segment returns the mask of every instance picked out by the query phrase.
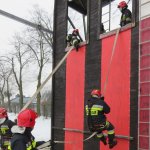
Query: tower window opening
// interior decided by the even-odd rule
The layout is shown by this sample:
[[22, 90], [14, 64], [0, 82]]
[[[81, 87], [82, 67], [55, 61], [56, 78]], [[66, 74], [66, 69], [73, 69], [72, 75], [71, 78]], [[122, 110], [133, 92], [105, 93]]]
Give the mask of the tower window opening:
[[[101, 11], [101, 22], [103, 25], [106, 33], [107, 32], [108, 32], [115, 29], [124, 26], [122, 25], [121, 24], [121, 18], [122, 12], [121, 7], [119, 10], [118, 6], [120, 3], [123, 4], [120, 2], [125, 2], [127, 5], [127, 10], [128, 8], [131, 12], [132, 14], [132, 1], [130, 0], [121, 1], [119, 0], [112, 0], [114, 1], [108, 0], [106, 5], [102, 5], [101, 8], [102, 6]], [[121, 6], [123, 6], [122, 4]], [[132, 20], [131, 21], [132, 23]]]

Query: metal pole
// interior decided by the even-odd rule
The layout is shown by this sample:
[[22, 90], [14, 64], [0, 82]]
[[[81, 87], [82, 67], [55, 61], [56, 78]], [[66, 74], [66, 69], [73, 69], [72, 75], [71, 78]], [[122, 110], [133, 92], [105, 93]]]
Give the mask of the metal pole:
[[6, 17], [16, 21], [24, 24], [34, 28], [39, 29], [40, 28], [42, 30], [51, 34], [53, 34], [53, 31], [50, 30], [43, 27], [44, 26], [38, 25], [36, 24], [21, 18], [9, 13], [4, 11], [0, 9], [0, 15], [2, 15]]
[[[73, 29], [77, 29], [76, 28], [73, 23], [69, 17], [68, 15], [68, 20], [71, 25], [73, 28]], [[81, 41], [83, 41], [83, 40], [80, 35], [78, 35]]]
[[110, 32], [111, 20], [111, 0], [109, 0], [109, 30]]
[[83, 19], [84, 32], [85, 40], [86, 38], [86, 24], [85, 19], [85, 15], [82, 15]]
[[[92, 133], [90, 131], [86, 131], [77, 129], [67, 128], [56, 127], [52, 127], [52, 129], [58, 130], [62, 130], [70, 132], [75, 132], [83, 134], [88, 134], [88, 135]], [[126, 135], [115, 135], [116, 138], [128, 140], [134, 140], [134, 138]], [[108, 136], [105, 132], [104, 135], [105, 136], [107, 137]]]

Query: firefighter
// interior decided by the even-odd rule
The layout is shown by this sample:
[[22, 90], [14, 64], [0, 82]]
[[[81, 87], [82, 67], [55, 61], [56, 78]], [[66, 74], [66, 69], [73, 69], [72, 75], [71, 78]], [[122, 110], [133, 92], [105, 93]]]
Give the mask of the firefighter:
[[122, 14], [121, 16], [120, 23], [121, 28], [122, 27], [129, 23], [131, 23], [132, 19], [132, 15], [130, 9], [129, 11], [128, 6], [126, 2], [125, 1], [121, 1], [118, 5], [118, 7]]
[[78, 29], [74, 29], [72, 33], [73, 34], [68, 34], [66, 38], [67, 46], [73, 46], [77, 49], [75, 50], [78, 51], [80, 41], [79, 36], [79, 30]]
[[44, 141], [38, 142], [36, 142], [34, 137], [31, 132], [33, 129], [35, 125], [35, 119], [38, 117], [36, 112], [30, 109], [25, 109], [25, 110], [19, 113], [17, 119], [17, 125], [12, 127], [12, 130], [13, 136], [11, 140], [11, 144], [9, 148], [9, 150], [36, 150], [36, 147], [39, 146], [39, 145], [44, 143]]
[[110, 149], [114, 147], [117, 143], [117, 140], [115, 138], [115, 133], [113, 124], [108, 121], [105, 114], [111, 113], [110, 112], [110, 108], [106, 102], [104, 101], [104, 97], [101, 96], [101, 93], [99, 89], [93, 89], [91, 93], [91, 98], [87, 101], [87, 105], [85, 106], [87, 118], [88, 126], [90, 131], [93, 132], [97, 132], [96, 137], [97, 138], [101, 140], [99, 141], [102, 141], [104, 145], [107, 145], [107, 140], [103, 133], [104, 130], [107, 130], [108, 134], [108, 141], [109, 147]]
[[16, 125], [15, 124], [14, 122], [8, 119], [8, 117], [7, 110], [5, 108], [1, 107], [0, 110], [0, 149], [3, 150], [8, 150], [8, 146], [10, 145], [10, 140], [12, 136], [12, 134], [11, 130], [12, 126]]

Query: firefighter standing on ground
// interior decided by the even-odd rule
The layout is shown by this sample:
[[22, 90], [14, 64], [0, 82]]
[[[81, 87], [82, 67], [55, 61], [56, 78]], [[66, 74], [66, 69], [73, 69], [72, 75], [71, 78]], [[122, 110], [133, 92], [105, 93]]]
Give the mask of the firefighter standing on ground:
[[[40, 145], [41, 144], [35, 141], [34, 137], [31, 132], [33, 129], [35, 125], [35, 119], [38, 117], [36, 112], [30, 109], [25, 109], [25, 110], [19, 113], [18, 115], [17, 122], [17, 126], [13, 126], [12, 129], [13, 136], [11, 140], [11, 145], [9, 149], [10, 150], [36, 150], [36, 147]], [[42, 144], [45, 142], [43, 141], [41, 143]]]
[[108, 134], [108, 138], [109, 148], [113, 148], [117, 143], [117, 140], [115, 138], [114, 126], [106, 119], [106, 115], [104, 114], [108, 114], [110, 112], [110, 108], [104, 100], [104, 97], [101, 97], [101, 93], [100, 90], [96, 89], [94, 89], [91, 93], [91, 97], [88, 101], [86, 107], [86, 112], [88, 124], [89, 130], [92, 132], [97, 132], [97, 138], [98, 138], [102, 141], [104, 145], [107, 145], [106, 137], [104, 136], [103, 131], [106, 130], [107, 130]]
[[128, 6], [126, 2], [124, 1], [123, 1], [118, 4], [118, 8], [119, 8], [122, 14], [121, 16], [120, 25], [122, 27], [129, 23], [131, 23], [132, 19], [131, 21], [132, 16], [131, 12], [128, 8]]
[[15, 125], [15, 123], [8, 119], [7, 110], [5, 108], [1, 107], [0, 110], [0, 149], [3, 150], [8, 150], [8, 146], [10, 145], [10, 140], [12, 136], [11, 127]]
[[75, 50], [78, 51], [80, 41], [79, 37], [79, 33], [78, 29], [74, 29], [72, 33], [73, 34], [68, 34], [66, 38], [67, 46], [73, 46], [77, 49]]

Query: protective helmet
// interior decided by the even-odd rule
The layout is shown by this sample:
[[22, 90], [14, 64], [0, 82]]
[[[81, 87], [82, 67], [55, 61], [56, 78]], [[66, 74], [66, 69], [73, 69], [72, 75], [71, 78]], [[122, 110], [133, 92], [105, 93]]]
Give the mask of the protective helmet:
[[125, 1], [121, 1], [118, 5], [118, 8], [123, 8], [128, 7], [127, 3]]
[[94, 89], [93, 91], [92, 89], [91, 96], [96, 95], [99, 97], [101, 96], [101, 91], [98, 89]]
[[7, 110], [6, 109], [1, 107], [0, 110], [0, 118], [4, 118], [8, 117], [7, 112]]
[[74, 29], [72, 33], [73, 34], [79, 34], [79, 30], [78, 29]]
[[36, 112], [30, 109], [25, 109], [25, 110], [19, 113], [18, 116], [17, 121], [17, 125], [21, 127], [29, 127], [33, 128], [35, 124], [35, 120], [38, 116]]

